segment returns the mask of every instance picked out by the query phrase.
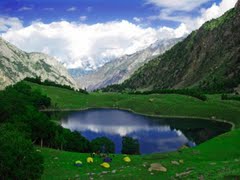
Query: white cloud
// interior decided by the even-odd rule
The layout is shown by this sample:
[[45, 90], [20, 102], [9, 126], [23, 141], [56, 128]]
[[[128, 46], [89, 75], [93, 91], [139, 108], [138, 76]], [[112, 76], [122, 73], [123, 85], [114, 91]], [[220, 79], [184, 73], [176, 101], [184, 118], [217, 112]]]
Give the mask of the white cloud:
[[159, 39], [172, 38], [178, 37], [183, 34], [185, 30], [183, 30], [182, 25], [176, 30], [170, 28], [162, 27], [158, 29], [150, 28], [144, 28], [124, 20], [120, 21], [117, 21], [90, 25], [79, 23], [63, 21], [50, 23], [51, 24], [45, 24], [41, 22], [35, 22], [31, 25], [17, 30], [12, 29], [1, 35], [5, 38], [5, 39], [22, 49], [29, 52], [35, 51], [47, 53], [55, 57], [65, 64], [68, 67], [80, 67], [87, 68], [85, 67], [95, 68], [104, 64], [104, 63], [112, 58], [119, 57], [126, 54], [130, 54], [147, 47], [157, 40]]
[[34, 9], [32, 7], [28, 7], [24, 6], [25, 7], [21, 7], [21, 8], [17, 10], [22, 11], [28, 11]]
[[[174, 38], [182, 36], [201, 26], [205, 22], [213, 18], [217, 18], [229, 9], [233, 7], [237, 0], [222, 0], [221, 4], [214, 4], [209, 8], [205, 9], [201, 9], [199, 17], [193, 18], [189, 16], [177, 16], [164, 10], [160, 15], [154, 18], [169, 20], [179, 22], [179, 27], [175, 28], [164, 27], [156, 28], [147, 27], [135, 24], [125, 20], [94, 24], [92, 25], [85, 24], [82, 22], [88, 18], [84, 16], [80, 17], [79, 23], [62, 20], [58, 22], [53, 22], [48, 25], [38, 21], [34, 21], [29, 27], [23, 27], [21, 22], [18, 18], [6, 17], [0, 17], [0, 31], [7, 31], [1, 35], [7, 40], [22, 49], [29, 52], [35, 51], [44, 52], [56, 58], [70, 68], [82, 67], [83, 68], [97, 68], [113, 58], [122, 56], [122, 55], [134, 53], [149, 46], [157, 40]], [[143, 20], [135, 16], [135, 21]]]
[[218, 18], [218, 17], [222, 16], [225, 12], [234, 7], [237, 1], [238, 0], [222, 0], [222, 1], [218, 6], [215, 2], [210, 8], [206, 9], [202, 9], [201, 12], [201, 16], [195, 19], [196, 22], [197, 20], [197, 26], [200, 27], [203, 23], [212, 19]]
[[165, 8], [165, 10], [172, 11], [191, 11], [196, 8], [209, 1], [212, 1], [210, 0], [146, 0], [147, 5], [148, 4], [152, 4], [162, 8]]
[[87, 16], [81, 16], [79, 17], [80, 21], [86, 21], [87, 20]]
[[140, 23], [142, 19], [137, 17], [134, 17], [133, 20], [138, 23]]
[[[163, 10], [161, 10], [160, 15], [156, 16], [149, 17], [150, 20], [155, 20], [157, 19], [162, 20], [166, 20], [178, 22], [185, 25], [186, 29], [190, 32], [194, 30], [199, 28], [201, 26], [207, 21], [220, 17], [222, 15], [227, 11], [232, 8], [233, 8], [237, 1], [238, 0], [222, 0], [218, 6], [215, 2], [211, 7], [210, 7], [206, 9], [201, 9], [199, 13], [201, 14], [198, 17], [194, 17], [194, 18], [189, 15], [173, 15], [174, 13], [170, 11], [165, 9]], [[183, 0], [182, 4], [184, 2]]]
[[0, 31], [8, 31], [10, 29], [19, 29], [23, 28], [22, 23], [20, 19], [15, 17], [0, 17]]
[[67, 9], [67, 11], [72, 12], [77, 10], [77, 8], [75, 7], [71, 7]]

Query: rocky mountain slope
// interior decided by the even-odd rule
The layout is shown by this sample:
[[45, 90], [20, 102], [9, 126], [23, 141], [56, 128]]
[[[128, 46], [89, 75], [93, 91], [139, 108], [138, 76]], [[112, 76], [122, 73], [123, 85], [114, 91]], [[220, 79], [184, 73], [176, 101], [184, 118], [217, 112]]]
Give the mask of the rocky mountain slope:
[[[75, 78], [77, 82], [81, 82], [82, 87], [89, 89], [87, 90], [92, 90], [105, 87], [109, 85], [122, 83], [123, 82], [131, 76], [136, 70], [154, 57], [163, 53], [167, 50], [168, 50], [178, 42], [182, 40], [182, 38], [178, 38], [180, 39], [172, 39], [168, 40], [158, 41], [147, 48], [131, 55], [126, 55], [120, 58], [105, 64], [105, 65], [95, 71], [78, 76], [80, 77]], [[76, 71], [75, 73], [72, 75], [76, 75]], [[72, 72], [73, 73], [72, 69], [70, 72]]]
[[117, 88], [124, 89], [150, 90], [154, 89], [175, 88], [198, 87], [207, 90], [226, 90], [233, 89], [239, 86], [240, 82], [240, 0], [239, 0], [235, 8], [227, 12], [222, 17], [210, 21], [206, 23], [198, 30], [192, 33], [183, 41], [174, 46], [173, 48], [162, 55], [156, 58], [145, 65], [135, 72], [133, 76]]
[[64, 85], [68, 85], [72, 87], [77, 88], [77, 86], [75, 82], [64, 67], [53, 58], [47, 55], [40, 53], [27, 53], [21, 50], [4, 40], [0, 36], [0, 89], [2, 89], [9, 85], [13, 84], [19, 81], [24, 79], [26, 77], [33, 77], [40, 76], [44, 80], [48, 80]]

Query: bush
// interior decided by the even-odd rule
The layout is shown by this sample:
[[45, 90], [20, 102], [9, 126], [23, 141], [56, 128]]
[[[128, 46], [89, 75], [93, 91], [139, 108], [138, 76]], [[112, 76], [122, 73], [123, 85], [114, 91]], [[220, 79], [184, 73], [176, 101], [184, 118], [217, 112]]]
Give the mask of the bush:
[[7, 124], [6, 124], [0, 127], [1, 136], [0, 137], [0, 169], [1, 179], [20, 179], [24, 180], [31, 179], [39, 179], [41, 176], [43, 172], [43, 159], [41, 155], [37, 152], [35, 151], [33, 146], [30, 140], [26, 139], [26, 137], [12, 126]]
[[139, 143], [137, 139], [134, 139], [130, 137], [123, 137], [122, 140], [122, 154], [140, 154], [140, 147]]
[[89, 141], [78, 132], [71, 132], [70, 130], [64, 129], [63, 135], [62, 138], [64, 138], [66, 141], [64, 147], [63, 145], [64, 149], [65, 150], [84, 153], [90, 152], [90, 145]]
[[115, 153], [115, 144], [109, 139], [105, 137], [99, 137], [101, 138], [97, 138], [91, 141], [90, 145], [92, 152], [110, 153]]
[[224, 100], [233, 100], [240, 101], [240, 96], [238, 95], [232, 95], [222, 94], [222, 95], [221, 99]]

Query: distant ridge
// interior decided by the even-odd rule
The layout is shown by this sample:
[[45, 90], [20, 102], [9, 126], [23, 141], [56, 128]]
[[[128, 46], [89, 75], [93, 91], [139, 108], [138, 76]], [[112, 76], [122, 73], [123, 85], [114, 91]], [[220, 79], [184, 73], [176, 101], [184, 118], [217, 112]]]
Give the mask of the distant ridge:
[[49, 80], [57, 83], [63, 85], [68, 85], [74, 88], [78, 88], [75, 82], [64, 67], [55, 59], [45, 54], [41, 53], [27, 53], [19, 49], [11, 44], [0, 37], [0, 89], [4, 89], [7, 86], [15, 83], [22, 80], [27, 77], [35, 77], [39, 76], [43, 80]]
[[69, 73], [70, 72], [77, 82], [81, 82], [80, 83], [83, 88], [87, 88], [89, 90], [93, 90], [105, 87], [109, 85], [115, 84], [119, 84], [123, 82], [127, 79], [140, 67], [158, 55], [162, 54], [168, 50], [183, 39], [184, 38], [174, 38], [176, 39], [172, 39], [157, 41], [147, 48], [145, 49], [130, 55], [126, 55], [122, 57], [105, 64], [105, 65], [95, 71], [89, 72], [84, 74], [77, 77], [76, 78], [77, 71], [70, 70]]

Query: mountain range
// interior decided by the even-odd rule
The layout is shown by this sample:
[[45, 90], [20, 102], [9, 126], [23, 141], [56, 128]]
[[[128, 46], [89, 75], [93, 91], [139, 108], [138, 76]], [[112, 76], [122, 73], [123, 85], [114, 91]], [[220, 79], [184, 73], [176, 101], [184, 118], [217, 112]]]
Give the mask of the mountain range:
[[10, 85], [22, 80], [27, 77], [41, 77], [42, 80], [47, 80], [52, 81], [58, 84], [70, 86], [77, 89], [77, 85], [73, 79], [68, 73], [65, 67], [60, 64], [57, 60], [45, 54], [41, 53], [27, 53], [14, 46], [0, 37], [0, 89], [2, 89], [9, 85]]
[[240, 5], [239, 0], [235, 7], [227, 12], [219, 18], [205, 23], [200, 29], [193, 32], [185, 39], [181, 42], [175, 45], [172, 49], [150, 61], [139, 69], [126, 81], [116, 88], [122, 89], [143, 90], [168, 89], [175, 88], [173, 89], [186, 88], [198, 88], [206, 90], [223, 90], [240, 89], [240, 29], [239, 31], [240, 23]]
[[168, 50], [184, 38], [175, 38], [177, 39], [172, 39], [157, 41], [147, 48], [145, 49], [130, 55], [126, 55], [120, 58], [114, 60], [105, 64], [105, 65], [98, 69], [94, 71], [88, 71], [88, 72], [80, 70], [75, 70], [73, 69], [69, 70], [70, 73], [79, 84], [82, 88], [86, 88], [88, 90], [93, 90], [105, 87], [109, 85], [115, 84], [119, 84], [123, 82], [127, 79], [130, 78], [133, 73], [140, 67], [158, 55], [162, 54]]
[[[143, 50], [130, 55], [126, 55], [118, 59], [112, 60], [96, 70], [87, 71], [80, 69], [71, 69], [67, 71], [66, 68], [55, 59], [43, 53], [28, 53], [21, 50], [0, 38], [0, 89], [17, 82], [27, 77], [35, 77], [40, 76], [42, 80], [47, 80], [55, 82], [58, 84], [67, 85], [76, 88], [85, 88], [89, 90], [99, 89], [108, 86], [106, 89], [110, 90], [119, 89], [138, 90], [142, 91], [146, 90], [167, 89], [196, 88], [212, 91], [240, 89], [240, 33], [239, 29], [240, 25], [240, 1], [238, 1], [235, 7], [227, 12], [219, 18], [207, 22], [199, 29], [193, 32], [185, 38], [173, 39], [156, 42], [149, 47]], [[116, 86], [110, 86], [115, 84], [121, 84]]]

